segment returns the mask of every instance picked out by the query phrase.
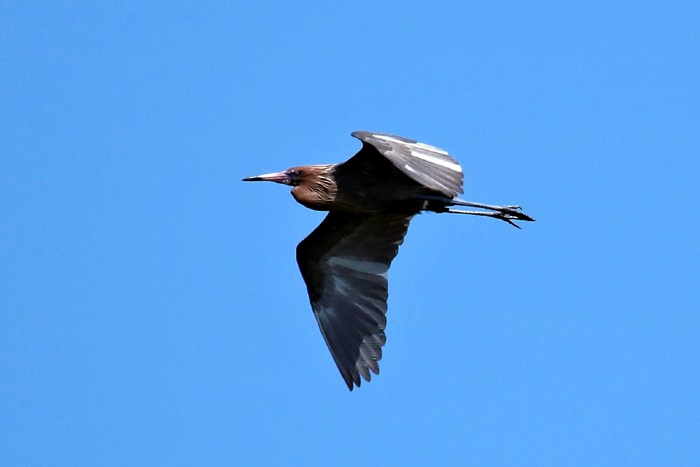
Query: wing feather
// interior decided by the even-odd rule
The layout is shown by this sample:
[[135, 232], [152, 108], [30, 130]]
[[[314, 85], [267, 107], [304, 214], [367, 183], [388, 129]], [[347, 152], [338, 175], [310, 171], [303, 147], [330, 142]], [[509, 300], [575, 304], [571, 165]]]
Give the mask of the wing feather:
[[349, 389], [361, 386], [361, 377], [369, 382], [372, 373], [379, 374], [379, 361], [382, 357], [382, 347], [386, 341], [385, 333], [388, 290], [387, 272], [407, 231], [412, 215], [382, 213], [374, 214], [365, 214], [331, 211], [320, 225], [297, 246], [297, 261], [308, 291], [312, 308], [322, 334], [338, 368]]
[[356, 131], [351, 134], [363, 142], [363, 148], [356, 156], [364, 151], [377, 153], [387, 159], [412, 180], [428, 188], [442, 193], [452, 199], [462, 192], [463, 172], [459, 162], [450, 156], [445, 150], [399, 136], [361, 131]]

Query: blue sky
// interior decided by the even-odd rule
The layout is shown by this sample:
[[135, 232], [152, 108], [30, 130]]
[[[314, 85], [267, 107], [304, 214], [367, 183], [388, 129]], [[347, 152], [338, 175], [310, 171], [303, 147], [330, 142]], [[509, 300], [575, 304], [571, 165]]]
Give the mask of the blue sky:
[[[0, 26], [0, 465], [81, 465], [691, 465], [700, 457], [699, 189], [700, 169], [700, 8], [698, 2], [207, 2], [73, 2], [4, 2]], [[295, 247], [324, 217], [297, 205], [283, 186], [240, 183], [242, 177], [303, 164], [345, 161], [360, 147], [348, 134], [359, 129], [399, 134], [448, 149], [466, 169], [466, 200], [521, 205], [538, 220], [519, 231], [490, 219], [428, 214], [415, 218], [390, 274], [389, 322], [381, 375], [352, 393], [346, 389], [319, 334], [294, 257]]]

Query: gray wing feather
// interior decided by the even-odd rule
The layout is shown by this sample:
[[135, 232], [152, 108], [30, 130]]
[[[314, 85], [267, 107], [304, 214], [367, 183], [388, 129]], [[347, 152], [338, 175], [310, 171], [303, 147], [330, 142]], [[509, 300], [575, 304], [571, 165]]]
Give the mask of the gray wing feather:
[[388, 290], [387, 272], [405, 235], [412, 216], [392, 214], [362, 214], [331, 211], [320, 225], [297, 246], [297, 260], [303, 278], [306, 284], [312, 308], [322, 334], [340, 372], [350, 390], [361, 385], [361, 377], [370, 382], [371, 373], [379, 374], [378, 362], [382, 357], [382, 347], [386, 341], [385, 333]]
[[456, 197], [459, 193], [463, 193], [463, 172], [460, 164], [445, 151], [436, 147], [398, 136], [386, 134], [357, 131], [351, 134], [362, 141], [365, 145], [373, 148], [381, 155], [391, 162], [406, 175], [418, 183], [428, 188], [438, 191], [451, 198]]

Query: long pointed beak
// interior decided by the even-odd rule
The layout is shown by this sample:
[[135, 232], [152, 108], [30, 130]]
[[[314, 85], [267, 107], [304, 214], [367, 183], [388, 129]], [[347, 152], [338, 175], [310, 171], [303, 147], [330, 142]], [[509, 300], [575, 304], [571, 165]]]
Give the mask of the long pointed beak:
[[255, 176], [243, 178], [242, 181], [269, 181], [279, 183], [287, 183], [289, 179], [288, 175], [284, 172], [278, 172], [276, 173], [271, 173]]

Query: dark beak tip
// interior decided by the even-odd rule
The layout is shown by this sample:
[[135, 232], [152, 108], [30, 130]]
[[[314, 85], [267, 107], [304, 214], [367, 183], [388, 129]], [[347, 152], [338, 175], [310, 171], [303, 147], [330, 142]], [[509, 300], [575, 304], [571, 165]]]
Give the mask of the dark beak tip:
[[280, 183], [285, 183], [288, 179], [286, 172], [278, 172], [276, 173], [270, 173], [254, 176], [246, 177], [241, 180], [245, 182], [256, 181], [266, 181]]
[[258, 181], [268, 181], [268, 179], [263, 176], [249, 176], [251, 177], [246, 177], [241, 180], [245, 182]]

